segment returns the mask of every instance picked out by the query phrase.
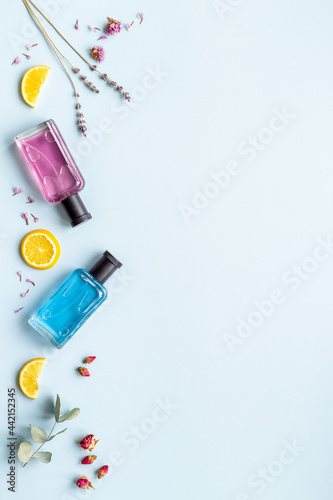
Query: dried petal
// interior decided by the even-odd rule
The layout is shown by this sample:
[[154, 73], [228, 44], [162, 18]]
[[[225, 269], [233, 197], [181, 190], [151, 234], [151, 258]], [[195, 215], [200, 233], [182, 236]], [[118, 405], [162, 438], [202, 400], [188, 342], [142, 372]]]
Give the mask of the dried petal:
[[90, 356], [86, 358], [83, 362], [86, 364], [91, 364], [96, 358], [96, 356]]
[[89, 370], [87, 368], [83, 367], [79, 367], [78, 370], [81, 375], [85, 377], [89, 377], [90, 375]]
[[34, 47], [38, 45], [39, 44], [34, 44], [32, 45], [28, 45], [27, 47], [28, 52], [29, 51]]
[[78, 30], [80, 29], [78, 18], [75, 25], [75, 29]]
[[23, 307], [19, 308], [20, 309], [13, 311], [16, 313], [17, 313], [23, 309], [25, 307]]
[[139, 24], [141, 24], [143, 21], [144, 17], [144, 13], [139, 13], [138, 12], [137, 17], [141, 20]]
[[27, 213], [23, 213], [22, 215], [21, 213], [21, 216], [24, 220], [25, 218], [26, 224], [27, 225], [29, 224], [28, 219], [28, 215]]
[[28, 295], [29, 290], [29, 288], [25, 293], [21, 293], [21, 294], [22, 297], [26, 297], [27, 293]]
[[125, 26], [127, 31], [129, 31], [133, 24], [134, 24], [134, 20], [131, 24], [126, 24], [126, 26]]
[[20, 283], [22, 280], [22, 273], [23, 272], [19, 271], [16, 273], [18, 274], [20, 278]]
[[109, 467], [106, 465], [102, 466], [98, 471], [98, 479], [102, 478], [103, 477], [108, 473]]
[[20, 188], [15, 187], [14, 190], [14, 194], [11, 196], [14, 196], [23, 192], [24, 191]]
[[101, 30], [97, 27], [89, 26], [90, 30], [93, 32], [98, 31], [96, 30], [100, 31]]
[[30, 283], [34, 286], [36, 286], [34, 282], [32, 280], [28, 279], [26, 281]]
[[29, 214], [34, 218], [34, 222], [37, 223], [39, 220], [40, 219], [32, 214]]
[[20, 64], [21, 62], [21, 60], [19, 56], [17, 57], [16, 57], [12, 64], [12, 65], [16, 64]]
[[102, 39], [107, 39], [107, 36], [103, 35], [98, 39], [96, 40], [98, 41]]
[[24, 55], [29, 61], [31, 58], [31, 56], [23, 53], [21, 54]]
[[30, 203], [34, 203], [35, 201], [36, 200], [32, 197], [28, 197], [28, 202], [26, 202], [26, 204]]

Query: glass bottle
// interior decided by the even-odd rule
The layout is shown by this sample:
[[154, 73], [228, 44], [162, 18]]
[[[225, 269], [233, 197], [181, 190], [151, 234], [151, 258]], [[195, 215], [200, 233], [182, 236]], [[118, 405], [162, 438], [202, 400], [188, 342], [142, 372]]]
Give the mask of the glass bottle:
[[29, 320], [29, 324], [56, 347], [60, 349], [67, 343], [84, 323], [107, 298], [107, 290], [103, 285], [106, 281], [122, 264], [112, 255], [107, 251], [105, 251], [102, 258], [95, 264], [89, 272], [83, 269], [77, 269], [65, 280], [50, 298], [46, 300], [42, 306], [32, 316]]
[[84, 186], [84, 180], [67, 147], [65, 142], [53, 120], [48, 120], [14, 138], [24, 158], [27, 165], [44, 197], [49, 203], [56, 204], [62, 203], [70, 219], [72, 227], [76, 226], [90, 219], [91, 215], [87, 210], [78, 193]]

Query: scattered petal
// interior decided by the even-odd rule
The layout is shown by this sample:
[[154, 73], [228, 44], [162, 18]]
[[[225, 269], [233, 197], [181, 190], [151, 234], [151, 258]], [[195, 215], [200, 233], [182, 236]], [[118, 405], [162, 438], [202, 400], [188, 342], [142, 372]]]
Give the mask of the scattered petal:
[[89, 27], [92, 32], [100, 31], [100, 29], [98, 27], [90, 26]]
[[21, 54], [24, 55], [29, 61], [31, 58], [31, 56], [23, 53]]
[[39, 44], [36, 44], [32, 45], [28, 45], [27, 47], [28, 52], [29, 51], [34, 47], [38, 45]]
[[12, 65], [16, 64], [20, 64], [21, 62], [21, 60], [19, 56], [17, 57], [16, 57], [12, 64]]
[[20, 283], [22, 280], [22, 273], [23, 272], [19, 271], [16, 273], [18, 274], [20, 278]]
[[140, 20], [140, 24], [139, 22], [140, 25], [143, 21], [144, 17], [144, 13], [138, 13], [137, 16]]
[[134, 20], [131, 24], [126, 24], [125, 29], [126, 27], [126, 29], [128, 32], [134, 23]]
[[23, 309], [25, 307], [22, 307], [17, 310], [15, 310], [15, 313], [17, 313]]
[[29, 225], [28, 219], [28, 215], [27, 213], [23, 213], [22, 215], [21, 213], [21, 216], [24, 220], [25, 218], [26, 224], [27, 225]]
[[30, 283], [34, 286], [36, 286], [34, 282], [32, 280], [28, 279], [26, 281]]
[[36, 202], [34, 201], [36, 200], [32, 197], [28, 197], [28, 202], [25, 203], [27, 204]]
[[30, 214], [33, 218], [35, 223], [37, 223], [39, 220], [40, 219], [32, 214]]
[[14, 196], [23, 192], [24, 191], [20, 188], [15, 187], [14, 190], [14, 194], [11, 196]]
[[22, 297], [26, 297], [27, 293], [28, 295], [29, 290], [29, 288], [25, 293], [21, 293], [21, 294]]
[[107, 36], [103, 35], [98, 39], [96, 40], [98, 41], [102, 39], [107, 39]]
[[78, 30], [80, 29], [78, 18], [75, 25], [75, 29]]

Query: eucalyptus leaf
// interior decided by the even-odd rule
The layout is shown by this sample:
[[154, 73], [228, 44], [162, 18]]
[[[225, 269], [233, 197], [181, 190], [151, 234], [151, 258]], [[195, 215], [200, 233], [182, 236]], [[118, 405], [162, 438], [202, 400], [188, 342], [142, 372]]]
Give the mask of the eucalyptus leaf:
[[52, 457], [52, 453], [48, 452], [36, 452], [33, 458], [37, 459], [38, 460], [43, 463], [48, 463], [50, 462]]
[[18, 458], [21, 462], [26, 463], [31, 459], [33, 452], [33, 446], [31, 442], [22, 442], [19, 447], [18, 454]]
[[35, 442], [40, 444], [46, 441], [48, 436], [48, 434], [42, 429], [31, 425], [31, 435], [33, 439]]
[[55, 406], [55, 419], [57, 423], [59, 422], [60, 410], [60, 398], [58, 394], [57, 396]]
[[61, 431], [51, 436], [48, 440], [49, 441], [51, 440], [59, 434], [60, 434], [66, 431], [68, 429], [66, 428]]
[[73, 409], [67, 413], [66, 413], [60, 417], [59, 418], [58, 422], [61, 423], [67, 420], [71, 420], [77, 417], [80, 413], [80, 409], [79, 408], [75, 408]]

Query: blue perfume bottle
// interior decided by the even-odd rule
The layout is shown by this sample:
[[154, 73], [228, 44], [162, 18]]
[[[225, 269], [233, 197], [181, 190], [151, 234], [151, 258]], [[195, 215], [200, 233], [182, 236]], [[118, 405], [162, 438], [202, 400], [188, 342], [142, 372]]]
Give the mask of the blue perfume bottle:
[[29, 320], [29, 324], [56, 347], [60, 349], [67, 343], [84, 323], [107, 298], [107, 290], [103, 285], [106, 281], [122, 264], [112, 255], [107, 251], [105, 251], [102, 258], [97, 262], [89, 272], [82, 269], [77, 269], [69, 276], [49, 299], [33, 315]]

